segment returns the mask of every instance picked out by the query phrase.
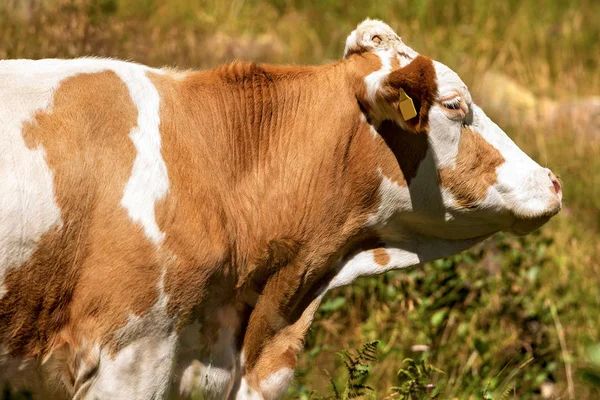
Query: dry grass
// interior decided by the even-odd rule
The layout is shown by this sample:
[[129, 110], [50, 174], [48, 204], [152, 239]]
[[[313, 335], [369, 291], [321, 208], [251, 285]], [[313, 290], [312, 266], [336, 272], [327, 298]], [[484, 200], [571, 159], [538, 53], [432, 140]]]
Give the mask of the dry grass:
[[[334, 352], [346, 347], [357, 347], [369, 340], [381, 339], [382, 358], [372, 371], [371, 383], [381, 398], [395, 381], [395, 374], [404, 356], [422, 356], [447, 373], [437, 381], [443, 397], [479, 398], [510, 389], [520, 398], [539, 397], [542, 386], [553, 388], [555, 398], [568, 398], [567, 370], [574, 370], [574, 392], [577, 399], [593, 398], [599, 393], [578, 378], [589, 345], [600, 342], [600, 243], [598, 237], [600, 210], [600, 132], [597, 124], [584, 131], [574, 129], [574, 116], [558, 119], [556, 123], [524, 124], [518, 110], [509, 117], [500, 107], [489, 111], [523, 149], [559, 174], [565, 185], [565, 211], [542, 230], [543, 234], [523, 240], [501, 238], [461, 257], [428, 265], [423, 270], [363, 280], [352, 288], [341, 289], [329, 295], [310, 336], [307, 351], [300, 362], [299, 377], [289, 396], [306, 398], [310, 388], [327, 391], [326, 368], [336, 377], [342, 371]], [[384, 19], [414, 48], [451, 66], [475, 89], [486, 71], [500, 71], [528, 89], [535, 97], [567, 102], [600, 93], [600, 5], [594, 0], [555, 2], [537, 0], [492, 2], [455, 0], [437, 1], [382, 0], [377, 2], [285, 0], [220, 1], [152, 0], [10, 0], [0, 5], [0, 58], [74, 57], [84, 55], [107, 56], [133, 60], [156, 66], [209, 67], [238, 58], [283, 63], [323, 63], [340, 57], [346, 35], [366, 16]], [[424, 343], [431, 350], [416, 354], [410, 346]], [[476, 91], [476, 101], [486, 104], [486, 91]], [[560, 106], [552, 113], [562, 113]]]

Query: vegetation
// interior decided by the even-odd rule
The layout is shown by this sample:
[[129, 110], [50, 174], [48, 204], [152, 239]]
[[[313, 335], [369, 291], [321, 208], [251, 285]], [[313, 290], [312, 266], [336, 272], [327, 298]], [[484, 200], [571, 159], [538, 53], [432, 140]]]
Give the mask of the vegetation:
[[[460, 399], [535, 398], [587, 399], [600, 398], [600, 241], [600, 124], [590, 125], [589, 131], [575, 133], [569, 120], [556, 125], [524, 128], [518, 117], [507, 120], [501, 112], [488, 111], [526, 152], [561, 175], [565, 190], [565, 210], [537, 233], [524, 238], [499, 235], [468, 252], [414, 269], [361, 280], [351, 287], [338, 289], [327, 295], [309, 335], [288, 398], [351, 398], [354, 394], [367, 398], [456, 398]], [[0, 4], [0, 58], [70, 57], [88, 55], [119, 57], [157, 66], [208, 67], [237, 58], [293, 63], [321, 63], [341, 57], [345, 36], [365, 17], [381, 18], [394, 27], [408, 45], [451, 66], [474, 89], [485, 72], [492, 70], [508, 75], [540, 98], [575, 99], [600, 94], [600, 6], [596, 0], [542, 1], [382, 0], [376, 2], [344, 0], [253, 0], [211, 1], [163, 0], [9, 0]], [[370, 343], [368, 353], [335, 353], [347, 348], [361, 348], [364, 342]], [[484, 92], [474, 101], [485, 102]], [[374, 341], [379, 339], [375, 361]]]

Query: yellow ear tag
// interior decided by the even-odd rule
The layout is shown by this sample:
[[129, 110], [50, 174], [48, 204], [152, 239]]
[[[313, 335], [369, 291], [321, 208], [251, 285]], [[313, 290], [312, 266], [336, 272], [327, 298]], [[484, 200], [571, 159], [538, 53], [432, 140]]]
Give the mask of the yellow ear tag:
[[404, 120], [406, 121], [415, 117], [417, 114], [413, 101], [405, 92], [401, 87], [399, 90], [399, 108]]

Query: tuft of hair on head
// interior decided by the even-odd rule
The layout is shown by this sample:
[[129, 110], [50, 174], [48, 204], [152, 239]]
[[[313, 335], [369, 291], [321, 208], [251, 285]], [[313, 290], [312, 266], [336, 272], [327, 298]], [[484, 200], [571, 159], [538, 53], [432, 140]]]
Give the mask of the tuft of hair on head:
[[367, 18], [359, 24], [355, 30], [351, 32], [347, 39], [344, 54], [344, 59], [353, 54], [366, 52], [385, 51], [394, 51], [405, 58], [407, 62], [415, 58], [419, 54], [404, 44], [403, 41], [389, 25], [379, 20], [371, 19]]

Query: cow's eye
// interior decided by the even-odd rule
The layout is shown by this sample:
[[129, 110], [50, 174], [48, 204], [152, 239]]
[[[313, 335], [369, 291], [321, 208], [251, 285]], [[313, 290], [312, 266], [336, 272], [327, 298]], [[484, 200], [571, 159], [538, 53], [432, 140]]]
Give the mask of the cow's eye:
[[461, 110], [460, 99], [459, 97], [455, 97], [455, 98], [451, 100], [445, 101], [442, 103], [445, 108], [452, 110]]

